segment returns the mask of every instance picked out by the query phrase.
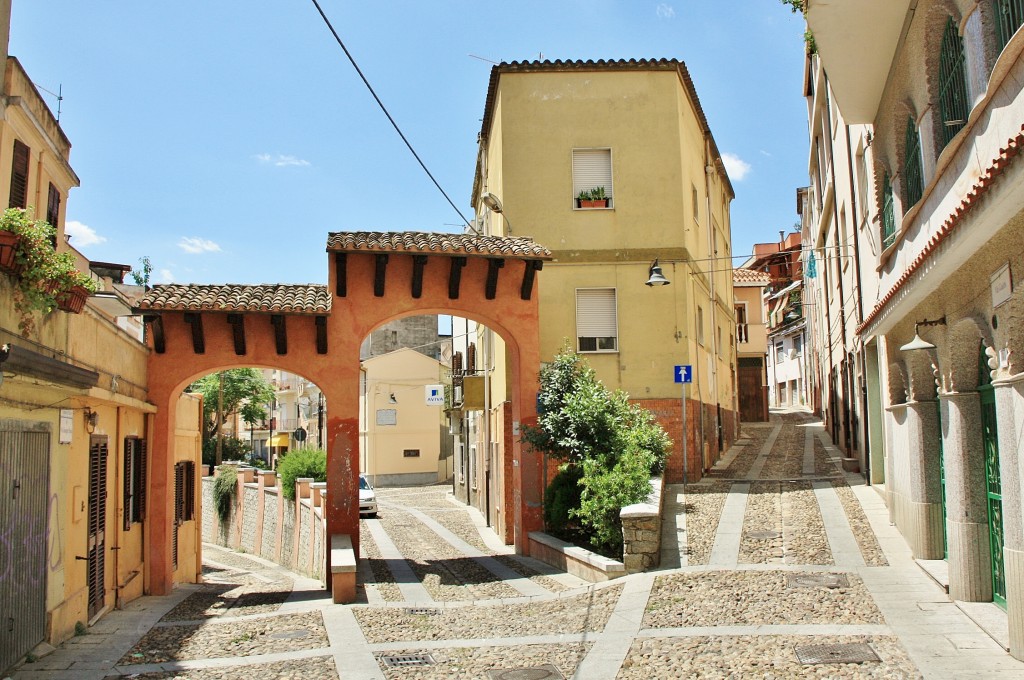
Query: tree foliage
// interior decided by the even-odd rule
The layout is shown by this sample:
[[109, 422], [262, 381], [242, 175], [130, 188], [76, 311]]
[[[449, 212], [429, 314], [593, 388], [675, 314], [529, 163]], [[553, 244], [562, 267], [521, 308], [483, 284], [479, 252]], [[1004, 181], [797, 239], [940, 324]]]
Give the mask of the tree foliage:
[[327, 459], [326, 452], [322, 450], [309, 448], [290, 451], [279, 460], [277, 470], [282, 492], [286, 498], [295, 500], [295, 481], [300, 478], [312, 478], [320, 483], [327, 480]]
[[[609, 553], [621, 553], [621, 523], [618, 512], [623, 506], [644, 501], [650, 492], [649, 475], [662, 471], [670, 444], [668, 437], [648, 411], [628, 401], [628, 395], [620, 390], [610, 391], [598, 380], [594, 371], [581, 357], [566, 347], [541, 370], [537, 426], [524, 428], [523, 439], [535, 448], [563, 462], [562, 470], [567, 473], [574, 468], [579, 489], [578, 500], [563, 487], [569, 480], [556, 478], [549, 489], [559, 495], [546, 507], [546, 514], [556, 521], [562, 517], [576, 518], [587, 532], [592, 545]], [[578, 503], [566, 513], [561, 508], [568, 499]], [[556, 480], [561, 486], [554, 489]]]
[[219, 402], [220, 376], [224, 377], [222, 421], [228, 415], [238, 411], [243, 421], [251, 426], [262, 421], [266, 416], [266, 405], [274, 398], [274, 389], [257, 368], [239, 368], [204, 376], [190, 385], [188, 391], [201, 394], [204, 402], [204, 441], [211, 439], [216, 435], [218, 400]]

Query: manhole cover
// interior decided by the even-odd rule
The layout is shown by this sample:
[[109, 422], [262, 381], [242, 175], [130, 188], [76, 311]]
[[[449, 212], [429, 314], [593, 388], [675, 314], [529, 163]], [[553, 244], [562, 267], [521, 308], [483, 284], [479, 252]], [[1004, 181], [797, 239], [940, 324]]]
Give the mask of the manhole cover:
[[763, 531], [750, 531], [745, 534], [746, 537], [752, 540], [771, 540], [780, 538], [781, 532], [775, 531], [761, 530]]
[[309, 635], [309, 631], [305, 630], [288, 630], [272, 633], [268, 637], [274, 639], [298, 639], [310, 636]]
[[431, 655], [427, 654], [405, 654], [403, 655], [386, 655], [379, 657], [387, 667], [415, 667], [435, 665], [435, 661]]
[[405, 613], [410, 615], [431, 616], [435, 616], [440, 614], [441, 610], [434, 608], [428, 608], [421, 607], [417, 608], [406, 608]]
[[787, 574], [787, 587], [792, 588], [806, 588], [823, 587], [832, 589], [849, 587], [849, 581], [847, 575], [843, 574], [824, 573], [818, 574], [797, 574]]
[[564, 680], [563, 674], [553, 665], [548, 664], [537, 667], [516, 669], [506, 669], [492, 670], [487, 672], [487, 676], [488, 680]]
[[866, 643], [848, 643], [846, 644], [830, 644], [799, 646], [794, 649], [802, 665], [822, 664], [880, 662], [880, 659], [870, 645]]

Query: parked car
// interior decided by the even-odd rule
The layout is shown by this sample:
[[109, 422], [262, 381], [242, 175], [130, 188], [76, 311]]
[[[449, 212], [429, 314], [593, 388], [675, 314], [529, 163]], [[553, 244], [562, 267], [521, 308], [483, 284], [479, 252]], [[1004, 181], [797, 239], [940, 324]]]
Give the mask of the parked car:
[[360, 474], [359, 481], [359, 498], [360, 502], [359, 511], [361, 516], [366, 515], [370, 517], [376, 517], [378, 509], [375, 493], [373, 488], [364, 475]]

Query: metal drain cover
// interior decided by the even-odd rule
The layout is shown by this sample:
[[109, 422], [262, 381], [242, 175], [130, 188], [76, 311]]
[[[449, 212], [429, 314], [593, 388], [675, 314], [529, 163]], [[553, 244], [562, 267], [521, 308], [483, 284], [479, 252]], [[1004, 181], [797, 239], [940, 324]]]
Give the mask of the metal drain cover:
[[488, 680], [564, 680], [564, 676], [554, 665], [546, 664], [538, 667], [515, 669], [501, 669], [488, 671], [486, 676]]
[[299, 639], [309, 636], [310, 632], [306, 630], [287, 630], [269, 634], [269, 637], [273, 639]]
[[387, 667], [414, 667], [431, 666], [437, 664], [430, 654], [403, 654], [401, 655], [386, 655], [379, 657]]
[[787, 588], [806, 588], [823, 587], [832, 589], [849, 587], [849, 581], [846, 574], [823, 573], [808, 574], [792, 573], [787, 575]]
[[746, 537], [752, 540], [773, 540], [781, 537], [781, 532], [766, 530], [760, 530], [758, 531], [749, 531], [744, 534]]
[[405, 613], [410, 615], [429, 616], [435, 616], [441, 614], [441, 609], [431, 608], [419, 607], [417, 608], [406, 608]]
[[799, 646], [794, 649], [802, 665], [821, 664], [881, 662], [881, 660], [870, 645], [866, 643], [847, 643], [845, 644], [830, 644]]

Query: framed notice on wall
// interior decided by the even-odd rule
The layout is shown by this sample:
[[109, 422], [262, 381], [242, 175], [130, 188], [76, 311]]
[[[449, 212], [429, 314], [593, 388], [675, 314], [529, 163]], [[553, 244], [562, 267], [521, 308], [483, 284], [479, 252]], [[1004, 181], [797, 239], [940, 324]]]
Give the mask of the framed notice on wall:
[[397, 409], [378, 409], [376, 412], [376, 424], [379, 426], [393, 426], [397, 424]]
[[74, 411], [71, 409], [61, 409], [59, 420], [59, 444], [68, 444], [72, 442], [73, 424], [73, 417]]

